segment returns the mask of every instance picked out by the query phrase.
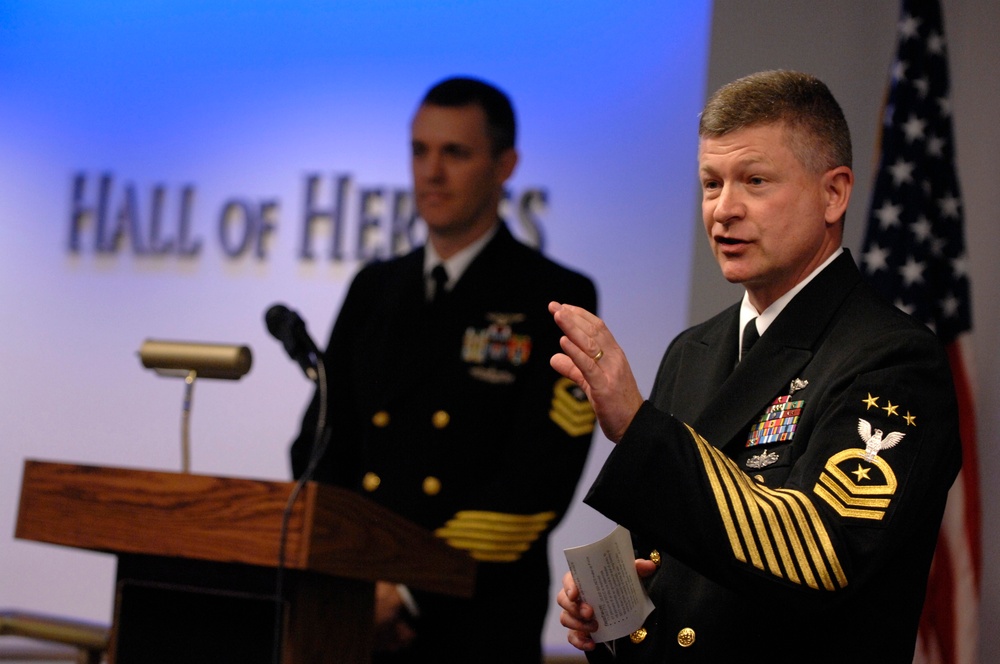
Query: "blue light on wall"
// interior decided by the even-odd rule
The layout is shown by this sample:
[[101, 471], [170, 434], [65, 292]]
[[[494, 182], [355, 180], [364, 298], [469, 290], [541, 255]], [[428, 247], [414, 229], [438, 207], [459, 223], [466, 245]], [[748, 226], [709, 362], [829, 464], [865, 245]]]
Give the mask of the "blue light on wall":
[[[545, 190], [532, 209], [544, 231], [546, 253], [595, 277], [602, 310], [648, 386], [666, 337], [684, 325], [692, 232], [697, 229], [696, 124], [704, 93], [710, 2], [603, 2], [357, 0], [352, 2], [147, 0], [134, 2], [8, 0], [0, 8], [0, 310], [5, 311], [0, 363], [9, 379], [0, 384], [5, 431], [0, 478], [0, 531], [12, 533], [21, 463], [28, 456], [102, 464], [173, 468], [175, 423], [151, 379], [137, 367], [133, 351], [145, 336], [248, 343], [255, 349], [255, 368], [238, 387], [218, 396], [205, 387], [195, 430], [196, 472], [286, 478], [286, 449], [309, 392], [264, 331], [260, 315], [273, 300], [289, 300], [321, 340], [357, 263], [355, 253], [341, 261], [301, 259], [309, 178], [319, 177], [318, 201], [331, 206], [339, 176], [351, 178], [350, 204], [359, 208], [365, 188], [388, 192], [369, 212], [390, 217], [391, 193], [408, 189], [408, 125], [419, 98], [432, 83], [453, 73], [485, 77], [509, 92], [519, 117], [521, 161], [510, 185], [513, 194]], [[8, 605], [109, 620], [113, 571], [105, 559], [46, 549], [0, 538], [0, 586]], [[93, 216], [80, 230], [78, 251], [70, 251], [76, 183], [83, 177], [82, 207], [96, 207], [103, 177], [108, 177], [110, 211], [120, 211], [130, 195], [147, 240], [159, 188], [163, 189], [161, 239], [180, 241], [180, 219], [187, 209], [190, 237], [201, 239], [201, 252], [138, 252], [124, 239], [119, 251], [96, 251]], [[561, 548], [604, 536], [605, 526], [582, 508], [572, 513], [553, 543], [555, 569], [561, 569]], [[271, 225], [264, 246], [226, 253], [219, 244], [241, 245], [237, 218], [224, 239], [218, 229], [227, 209]], [[565, 647], [565, 636], [552, 615], [547, 640], [554, 649]], [[356, 224], [346, 229], [345, 247], [355, 247]], [[67, 570], [65, 578], [50, 578], [49, 569]], [[328, 241], [318, 229], [316, 247]]]

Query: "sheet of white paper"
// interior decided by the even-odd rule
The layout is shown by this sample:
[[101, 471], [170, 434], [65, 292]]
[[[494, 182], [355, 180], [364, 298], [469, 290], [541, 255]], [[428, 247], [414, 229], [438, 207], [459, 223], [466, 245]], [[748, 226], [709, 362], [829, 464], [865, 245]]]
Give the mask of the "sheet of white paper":
[[628, 530], [619, 525], [607, 536], [590, 544], [569, 548], [564, 551], [570, 570], [585, 602], [593, 606], [599, 628], [592, 636], [596, 642], [609, 641], [629, 634], [642, 626], [645, 619], [655, 607], [647, 595], [635, 569], [635, 558]]

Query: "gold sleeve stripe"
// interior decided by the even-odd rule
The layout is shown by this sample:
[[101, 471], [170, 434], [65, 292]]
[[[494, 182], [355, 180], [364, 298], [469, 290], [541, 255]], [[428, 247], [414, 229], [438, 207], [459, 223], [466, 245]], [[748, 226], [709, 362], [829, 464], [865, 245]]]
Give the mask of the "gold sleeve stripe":
[[464, 510], [456, 513], [451, 521], [468, 522], [526, 524], [541, 524], [544, 528], [557, 516], [555, 512], [549, 511], [533, 514], [518, 514], [471, 510]]
[[504, 531], [456, 527], [447, 525], [434, 531], [437, 536], [443, 538], [454, 538], [466, 540], [476, 540], [500, 543], [510, 543], [527, 542], [536, 540], [542, 529], [515, 531]]
[[596, 415], [584, 392], [570, 379], [563, 377], [556, 381], [553, 388], [553, 394], [549, 416], [552, 421], [569, 435], [575, 437], [592, 433], [595, 425]]
[[550, 420], [572, 437], [576, 437], [587, 434], [592, 433], [594, 429], [595, 421], [593, 417], [576, 420], [567, 417], [555, 409], [550, 410]]
[[[813, 548], [809, 547], [810, 542], [803, 542], [802, 538], [794, 535], [799, 532], [805, 532], [801, 511], [789, 495], [761, 487], [760, 497], [770, 501], [779, 512], [782, 518], [781, 528], [773, 530], [773, 534], [775, 538], [791, 547], [793, 555], [785, 558], [785, 568], [790, 580], [815, 588], [819, 586], [812, 563], [813, 557], [809, 555]], [[799, 570], [801, 570], [801, 581], [799, 577]]]
[[522, 553], [511, 553], [476, 551], [469, 551], [469, 554], [475, 561], [500, 563], [509, 562], [515, 562], [521, 558]]
[[803, 583], [796, 566], [787, 562], [794, 558], [803, 569], [806, 584], [814, 584], [814, 578], [808, 566], [803, 565], [805, 555], [800, 542], [797, 538], [789, 542], [782, 534], [786, 530], [794, 529], [793, 521], [784, 503], [764, 494], [766, 500], [761, 501], [762, 508], [766, 508], [775, 518], [769, 519], [771, 530], [775, 535], [775, 540], [783, 565], [786, 574], [791, 581], [798, 584]]
[[[787, 531], [795, 532], [795, 526], [785, 502], [768, 495], [755, 493], [756, 483], [751, 483], [745, 474], [739, 472], [729, 459], [723, 455], [710, 453], [714, 448], [706, 443], [698, 447], [704, 459], [712, 459], [716, 471], [723, 471], [741, 487], [741, 497], [753, 509], [758, 509], [767, 513], [770, 531], [774, 536], [774, 546], [778, 548], [786, 575], [795, 583], [803, 583], [795, 565], [789, 563], [792, 559], [789, 552], [791, 546], [808, 585], [815, 587], [816, 583], [800, 540], [796, 538], [789, 544], [783, 533]], [[781, 577], [782, 573], [777, 564], [770, 561], [768, 571], [776, 576]], [[754, 525], [754, 532], [764, 532], [764, 525], [758, 518]], [[770, 540], [762, 537], [763, 546], [774, 555]], [[747, 534], [746, 538], [752, 544], [753, 540], [751, 535]], [[780, 517], [780, 524], [774, 516], [775, 511]], [[736, 555], [743, 563], [746, 559]], [[764, 569], [758, 564], [758, 569]]]
[[[725, 473], [739, 489], [739, 496], [747, 508], [752, 517], [752, 531], [761, 532], [766, 528], [772, 532], [776, 531], [780, 532], [772, 510], [772, 505], [758, 499], [754, 496], [752, 484], [745, 475]], [[770, 573], [780, 577], [782, 573], [775, 552], [775, 546], [781, 549], [784, 543], [783, 538], [777, 538], [774, 543], [766, 538], [762, 538], [760, 543], [765, 555]], [[752, 542], [752, 535], [748, 532], [745, 536]]]
[[832, 487], [836, 494], [832, 493], [818, 483], [814, 487], [815, 493], [833, 507], [840, 516], [856, 518], [880, 521], [885, 515], [884, 511], [868, 509], [846, 507], [836, 487]]
[[824, 473], [820, 477], [820, 482], [825, 485], [824, 490], [832, 491], [837, 497], [841, 501], [845, 504], [855, 507], [880, 508], [885, 509], [889, 507], [891, 501], [887, 498], [863, 498], [853, 497], [838, 484], [828, 475]]
[[844, 589], [848, 584], [848, 580], [834, 548], [832, 540], [815, 505], [804, 492], [783, 490], [787, 493], [796, 497], [802, 504], [804, 508], [808, 513], [810, 520], [814, 525], [814, 530], [822, 548], [830, 562], [830, 570], [834, 576], [839, 587]]
[[[821, 580], [824, 588], [828, 590], [836, 590], [830, 577], [835, 576], [843, 580], [841, 587], [845, 586], [846, 582], [823, 523], [811, 502], [801, 492], [784, 489], [766, 490], [784, 501], [790, 506], [805, 543], [808, 556]], [[816, 588], [814, 580], [809, 586]]]
[[504, 543], [493, 541], [473, 539], [453, 538], [444, 538], [452, 547], [470, 551], [482, 552], [487, 553], [491, 552], [502, 553], [522, 553], [530, 548], [530, 543], [526, 542], [518, 542]]
[[529, 515], [524, 515], [482, 511], [460, 511], [442, 527], [435, 530], [434, 534], [455, 548], [468, 551], [474, 559], [495, 562], [510, 562], [518, 560], [543, 531], [547, 529], [556, 516], [555, 512], [545, 512]]
[[847, 579], [818, 511], [803, 492], [786, 489], [770, 489], [751, 480], [737, 465], [688, 426], [689, 431], [696, 445], [734, 556], [739, 562], [748, 563], [775, 576], [816, 589], [823, 588], [831, 591], [847, 586]]
[[[889, 465], [879, 457], [867, 458], [864, 450], [859, 448], [849, 448], [839, 452], [830, 458], [813, 489], [814, 493], [842, 517], [879, 521], [884, 518], [897, 488], [898, 484], [895, 474]], [[857, 462], [857, 471], [845, 472], [840, 464]], [[863, 478], [866, 484], [858, 484]], [[850, 476], [857, 475], [857, 481]]]
[[[763, 569], [762, 562], [743, 508], [744, 502], [735, 500], [731, 503], [731, 507], [727, 507], [727, 497], [734, 498], [735, 490], [733, 483], [732, 475], [719, 466], [723, 460], [713, 457], [705, 445], [700, 445], [699, 449], [706, 469], [709, 475], [720, 511], [727, 515], [729, 524], [726, 528], [731, 529], [730, 540], [738, 559], [742, 562], [748, 561], [739, 538], [740, 533], [749, 551], [750, 561], [756, 568]], [[738, 530], [732, 525], [735, 520]]]

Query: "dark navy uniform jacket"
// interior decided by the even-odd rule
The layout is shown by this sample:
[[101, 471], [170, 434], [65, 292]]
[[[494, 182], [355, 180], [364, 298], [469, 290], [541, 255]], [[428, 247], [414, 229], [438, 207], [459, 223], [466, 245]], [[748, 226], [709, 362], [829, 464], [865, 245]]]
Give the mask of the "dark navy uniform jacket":
[[[666, 351], [651, 395], [610, 457], [584, 501], [631, 530], [638, 558], [660, 554], [660, 566], [647, 585], [656, 608], [641, 631], [613, 643], [617, 662], [833, 662], [910, 663], [930, 565], [948, 491], [961, 465], [956, 399], [946, 354], [932, 332], [885, 302], [864, 284], [849, 252], [842, 254], [797, 294], [737, 366], [739, 304], [681, 334]], [[608, 659], [608, 649], [600, 643], [591, 660]]]
[[[333, 438], [314, 478], [353, 489], [428, 529], [478, 561], [475, 597], [471, 601], [415, 592], [421, 613], [412, 661], [540, 662], [544, 616], [551, 605], [547, 542], [572, 499], [591, 444], [595, 416], [583, 393], [549, 366], [561, 335], [546, 307], [553, 300], [596, 310], [595, 286], [588, 278], [557, 264], [516, 240], [503, 224], [462, 275], [439, 308], [429, 305], [425, 293], [422, 248], [398, 259], [367, 265], [354, 279], [336, 321], [325, 354], [329, 386], [328, 418]], [[302, 474], [312, 449], [318, 394], [303, 417], [302, 429], [291, 450], [294, 475]]]

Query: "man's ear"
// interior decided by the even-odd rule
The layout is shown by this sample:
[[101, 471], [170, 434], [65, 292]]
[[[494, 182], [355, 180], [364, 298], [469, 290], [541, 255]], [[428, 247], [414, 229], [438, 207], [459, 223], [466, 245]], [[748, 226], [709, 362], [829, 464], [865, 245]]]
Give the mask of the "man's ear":
[[497, 158], [499, 184], [503, 184], [511, 177], [518, 162], [519, 156], [515, 148], [506, 148]]
[[854, 183], [854, 175], [852, 169], [846, 166], [840, 166], [825, 172], [823, 184], [826, 201], [825, 219], [828, 224], [838, 223], [846, 213]]

